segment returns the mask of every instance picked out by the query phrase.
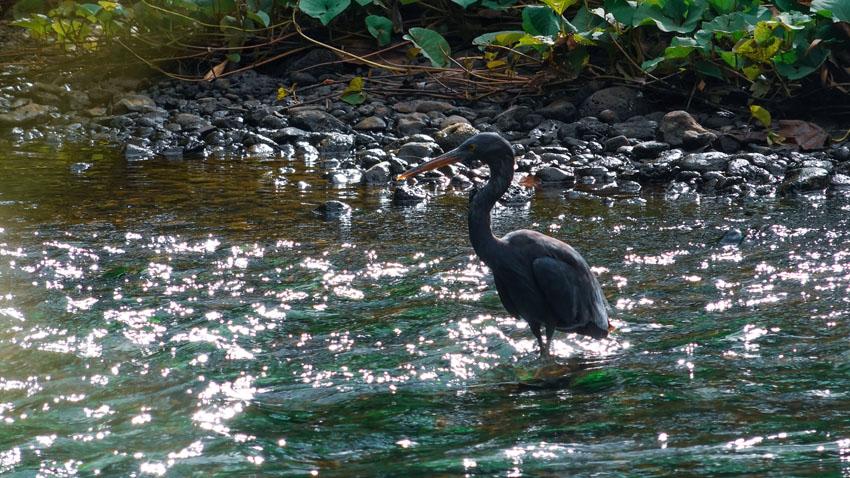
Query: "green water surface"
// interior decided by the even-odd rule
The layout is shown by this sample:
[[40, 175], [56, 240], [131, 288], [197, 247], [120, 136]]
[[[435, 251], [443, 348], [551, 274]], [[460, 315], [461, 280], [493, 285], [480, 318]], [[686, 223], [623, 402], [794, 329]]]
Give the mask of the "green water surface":
[[[641, 200], [562, 199], [562, 191], [538, 191], [529, 208], [499, 208], [493, 215], [497, 233], [528, 226], [569, 242], [595, 267], [619, 331], [601, 342], [558, 333], [553, 350], [558, 363], [540, 362], [530, 330], [503, 310], [487, 270], [474, 256], [466, 235], [466, 193], [449, 191], [420, 206], [393, 206], [390, 188], [330, 185], [317, 165], [298, 159], [216, 158], [127, 162], [108, 149], [53, 145], [0, 151], [0, 475], [5, 477], [146, 476], [184, 477], [729, 476], [850, 476], [850, 336], [848, 198], [827, 196], [735, 202], [703, 198], [699, 204], [675, 204], [648, 193]], [[329, 223], [311, 211], [328, 199], [344, 200], [355, 209], [350, 219]], [[718, 246], [719, 237], [734, 227], [748, 233], [740, 246]]]

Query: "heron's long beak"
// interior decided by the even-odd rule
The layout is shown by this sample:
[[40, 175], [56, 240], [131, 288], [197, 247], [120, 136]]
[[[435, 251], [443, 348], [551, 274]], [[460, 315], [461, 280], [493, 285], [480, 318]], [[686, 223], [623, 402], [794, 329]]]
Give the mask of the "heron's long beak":
[[461, 161], [464, 157], [456, 150], [452, 150], [428, 161], [420, 165], [406, 171], [397, 177], [396, 180], [402, 180], [416, 175], [422, 172], [429, 171], [434, 169]]

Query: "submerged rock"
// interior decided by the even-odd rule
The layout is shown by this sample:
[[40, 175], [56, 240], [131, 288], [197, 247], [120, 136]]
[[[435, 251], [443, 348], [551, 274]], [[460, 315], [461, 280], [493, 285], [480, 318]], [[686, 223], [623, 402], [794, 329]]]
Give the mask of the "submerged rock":
[[313, 213], [319, 216], [326, 220], [341, 220], [350, 217], [352, 208], [347, 204], [343, 202], [335, 200], [329, 200], [314, 210]]

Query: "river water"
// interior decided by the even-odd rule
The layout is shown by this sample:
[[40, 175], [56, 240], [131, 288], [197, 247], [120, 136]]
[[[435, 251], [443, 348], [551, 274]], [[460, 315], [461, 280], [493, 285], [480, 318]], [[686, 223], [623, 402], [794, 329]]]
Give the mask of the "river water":
[[[450, 191], [416, 207], [392, 206], [389, 189], [330, 185], [317, 165], [304, 160], [220, 159], [125, 161], [109, 150], [53, 145], [6, 151], [0, 155], [0, 472], [4, 477], [61, 476], [327, 476], [331, 477], [460, 476], [850, 476], [850, 302], [849, 198], [822, 196], [740, 203], [704, 198], [698, 203], [677, 204], [650, 193], [638, 199], [563, 198], [562, 191], [539, 190], [528, 208], [501, 208], [493, 213], [497, 233], [528, 226], [569, 242], [595, 267], [619, 330], [603, 342], [556, 333], [555, 362], [541, 362], [530, 330], [503, 310], [487, 270], [474, 256], [466, 236], [466, 193]], [[349, 220], [325, 221], [311, 211], [329, 199], [343, 200], [355, 208]], [[734, 228], [746, 233], [740, 245], [720, 245], [720, 237]]]

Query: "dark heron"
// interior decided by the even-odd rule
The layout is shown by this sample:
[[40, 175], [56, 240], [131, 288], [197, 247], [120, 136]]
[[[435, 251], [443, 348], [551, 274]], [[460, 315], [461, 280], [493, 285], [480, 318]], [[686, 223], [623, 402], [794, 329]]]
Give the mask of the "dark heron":
[[[613, 328], [609, 323], [606, 307], [607, 303], [596, 277], [580, 254], [563, 242], [532, 230], [516, 230], [499, 239], [492, 234], [490, 217], [491, 211], [499, 198], [507, 191], [514, 175], [514, 153], [509, 143], [496, 133], [479, 133], [466, 140], [457, 148], [403, 173], [396, 179], [401, 180], [423, 172], [461, 161], [479, 160], [489, 167], [490, 177], [487, 183], [470, 201], [468, 219], [470, 240], [477, 255], [492, 271], [499, 296], [508, 313], [527, 321], [539, 344], [541, 356], [547, 357], [553, 334], [557, 330], [577, 333], [598, 339], [606, 337]], [[546, 342], [542, 340], [541, 327], [545, 328]]]

